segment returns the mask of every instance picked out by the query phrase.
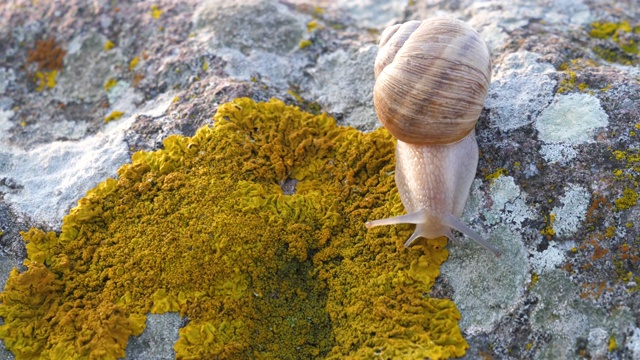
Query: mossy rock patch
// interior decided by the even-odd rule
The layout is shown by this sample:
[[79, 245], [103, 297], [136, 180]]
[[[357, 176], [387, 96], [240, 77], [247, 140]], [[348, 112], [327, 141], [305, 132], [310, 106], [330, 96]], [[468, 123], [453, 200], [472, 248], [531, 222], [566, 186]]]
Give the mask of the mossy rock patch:
[[463, 355], [467, 345], [458, 328], [459, 312], [450, 300], [429, 298], [428, 294], [442, 262], [447, 258], [446, 239], [425, 240], [406, 250], [402, 245], [412, 229], [408, 226], [378, 228], [367, 231], [363, 225], [368, 219], [383, 218], [404, 212], [394, 184], [394, 141], [383, 128], [366, 135], [352, 128], [338, 127], [330, 116], [309, 114], [275, 99], [263, 104], [244, 98], [220, 106], [213, 127], [200, 128], [194, 137], [171, 136], [164, 141], [164, 150], [134, 153], [132, 163], [120, 167], [117, 179], [108, 179], [89, 192], [65, 217], [60, 234], [33, 229], [22, 234], [27, 244], [26, 272], [14, 269], [0, 298], [0, 337], [18, 359], [112, 359], [124, 356], [128, 337], [143, 332], [147, 313], [179, 312], [188, 321], [174, 347], [178, 359], [252, 359], [367, 358], [444, 358]]

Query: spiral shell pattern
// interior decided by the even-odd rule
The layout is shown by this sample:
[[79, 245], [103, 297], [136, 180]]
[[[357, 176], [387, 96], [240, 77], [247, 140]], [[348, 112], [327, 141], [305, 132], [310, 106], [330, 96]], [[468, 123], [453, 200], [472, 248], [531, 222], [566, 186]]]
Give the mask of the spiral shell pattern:
[[379, 118], [387, 130], [399, 140], [413, 144], [442, 145], [459, 141], [471, 132], [479, 118], [490, 83], [491, 71], [491, 61], [487, 46], [474, 29], [462, 21], [450, 18], [432, 18], [424, 21], [412, 21], [387, 28], [382, 35], [374, 68], [376, 79], [374, 90], [374, 105]]

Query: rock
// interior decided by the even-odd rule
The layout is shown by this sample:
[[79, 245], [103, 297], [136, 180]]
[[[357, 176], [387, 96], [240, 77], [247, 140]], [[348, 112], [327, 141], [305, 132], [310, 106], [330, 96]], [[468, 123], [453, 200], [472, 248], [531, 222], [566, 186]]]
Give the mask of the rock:
[[[485, 40], [492, 54], [493, 76], [484, 110], [476, 128], [481, 158], [463, 220], [504, 252], [498, 259], [464, 238], [448, 246], [450, 255], [431, 295], [453, 298], [462, 316], [459, 323], [470, 346], [465, 357], [522, 358], [636, 358], [640, 356], [640, 274], [638, 268], [640, 225], [639, 184], [640, 78], [640, 9], [632, 2], [568, 0], [542, 1], [515, 0], [401, 1], [258, 0], [113, 3], [109, 2], [36, 2], [20, 0], [0, 5], [0, 167], [0, 288], [14, 267], [22, 268], [26, 250], [19, 233], [32, 227], [59, 232], [63, 216], [95, 185], [111, 176], [139, 150], [156, 151], [169, 134], [192, 136], [199, 127], [210, 124], [219, 105], [244, 95], [261, 102], [276, 97], [311, 112], [329, 112], [341, 123], [369, 132], [379, 126], [372, 104], [373, 68], [378, 38], [387, 24], [436, 16], [455, 16], [473, 25]], [[174, 313], [148, 317], [146, 331], [139, 337], [130, 337], [127, 359], [172, 358], [177, 329], [186, 321]], [[12, 359], [0, 341], [0, 358]]]
[[379, 126], [373, 107], [373, 96], [374, 76], [371, 70], [377, 54], [377, 46], [367, 45], [359, 49], [353, 49], [348, 51], [340, 50], [320, 57], [315, 68], [310, 72], [311, 80], [307, 85], [302, 94], [316, 100], [327, 112], [334, 114], [344, 114], [344, 122], [362, 130], [372, 130]]

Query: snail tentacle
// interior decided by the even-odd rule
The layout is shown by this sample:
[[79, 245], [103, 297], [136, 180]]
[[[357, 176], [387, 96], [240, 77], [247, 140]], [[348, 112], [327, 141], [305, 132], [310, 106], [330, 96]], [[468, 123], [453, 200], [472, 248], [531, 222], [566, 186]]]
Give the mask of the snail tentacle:
[[451, 214], [446, 214], [442, 220], [444, 225], [456, 230], [469, 237], [473, 240], [480, 245], [493, 252], [497, 258], [501, 256], [501, 252], [481, 236], [463, 223]]

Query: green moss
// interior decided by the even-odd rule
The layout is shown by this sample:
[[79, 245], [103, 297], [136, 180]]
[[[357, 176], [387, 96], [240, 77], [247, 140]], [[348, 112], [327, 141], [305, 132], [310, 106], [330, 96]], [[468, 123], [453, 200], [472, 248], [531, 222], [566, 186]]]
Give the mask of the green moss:
[[605, 48], [599, 46], [593, 48], [594, 52], [603, 59], [609, 62], [614, 62], [619, 63], [625, 65], [634, 65], [634, 58], [625, 53], [621, 53]]
[[607, 61], [621, 63], [627, 65], [632, 65], [638, 62], [637, 56], [639, 52], [637, 43], [640, 39], [637, 34], [640, 34], [640, 27], [634, 27], [630, 25], [628, 21], [623, 21], [618, 23], [608, 22], [595, 22], [591, 24], [590, 35], [595, 38], [605, 40], [611, 40], [617, 45], [618, 49], [613, 48], [609, 46], [602, 46], [598, 45], [593, 48], [594, 52]]
[[[446, 239], [423, 240], [407, 250], [402, 245], [412, 230], [409, 226], [381, 227], [366, 231], [365, 221], [400, 214], [403, 210], [393, 179], [394, 139], [383, 129], [365, 135], [352, 128], [339, 127], [326, 115], [315, 116], [275, 100], [260, 104], [244, 98], [219, 106], [214, 127], [200, 128], [194, 137], [171, 136], [164, 141], [164, 150], [134, 153], [131, 163], [119, 168], [118, 179], [108, 179], [93, 189], [64, 217], [61, 234], [33, 229], [22, 234], [27, 244], [26, 271], [13, 270], [0, 297], [0, 336], [17, 359], [122, 358], [128, 337], [143, 332], [145, 314], [175, 311], [189, 319], [174, 347], [178, 359], [225, 359], [374, 358], [445, 358], [463, 355], [467, 346], [458, 327], [459, 313], [452, 301], [427, 297], [442, 262], [447, 258]], [[296, 183], [294, 194], [283, 193], [284, 184]]]
[[576, 73], [572, 71], [566, 71], [567, 77], [565, 77], [559, 82], [557, 93], [564, 93], [574, 89], [576, 85], [575, 83], [576, 79]]
[[[590, 32], [590, 36], [601, 39], [606, 39], [612, 36], [620, 27], [620, 23], [604, 22], [594, 22], [591, 24], [592, 28]], [[627, 26], [629, 22], [625, 22]]]
[[582, 92], [588, 90], [589, 86], [588, 84], [579, 82], [577, 80], [577, 72], [582, 72], [586, 68], [598, 66], [596, 62], [588, 59], [572, 59], [571, 61], [560, 64], [558, 68], [562, 73], [563, 76], [558, 85], [557, 93], [565, 93], [577, 89]]

